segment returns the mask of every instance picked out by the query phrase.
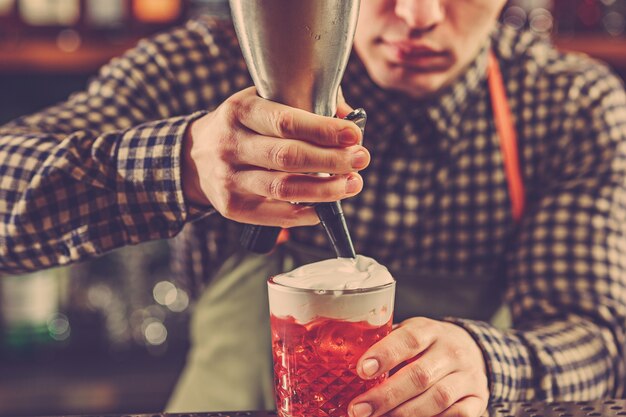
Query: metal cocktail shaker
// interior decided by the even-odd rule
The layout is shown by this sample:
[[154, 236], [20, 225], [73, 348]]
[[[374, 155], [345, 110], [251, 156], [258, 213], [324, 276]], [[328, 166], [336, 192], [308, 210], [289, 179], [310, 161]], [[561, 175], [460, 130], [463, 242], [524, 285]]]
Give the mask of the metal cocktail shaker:
[[[336, 112], [338, 89], [349, 58], [358, 17], [360, 0], [229, 0], [232, 15], [240, 45], [250, 73], [260, 97], [325, 116], [334, 116]], [[316, 204], [317, 211], [339, 257], [355, 257], [354, 251], [339, 202]], [[273, 228], [247, 225], [241, 237], [242, 246], [257, 252], [268, 252], [273, 248], [280, 228]], [[363, 118], [363, 112], [351, 117]]]

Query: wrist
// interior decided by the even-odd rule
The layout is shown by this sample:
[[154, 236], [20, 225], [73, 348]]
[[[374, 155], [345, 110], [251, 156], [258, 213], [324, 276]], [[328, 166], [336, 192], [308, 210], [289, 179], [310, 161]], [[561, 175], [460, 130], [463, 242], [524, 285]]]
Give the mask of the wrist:
[[200, 183], [199, 172], [193, 156], [194, 136], [198, 119], [188, 124], [187, 128], [184, 134], [181, 150], [181, 178], [183, 195], [186, 202], [192, 205], [209, 206], [210, 202], [202, 190]]

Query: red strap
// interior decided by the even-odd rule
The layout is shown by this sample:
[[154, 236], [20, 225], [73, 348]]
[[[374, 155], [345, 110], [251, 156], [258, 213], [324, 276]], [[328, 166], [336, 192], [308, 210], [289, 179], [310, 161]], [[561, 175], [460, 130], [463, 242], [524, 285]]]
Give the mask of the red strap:
[[509, 192], [511, 200], [513, 217], [516, 222], [520, 221], [523, 215], [525, 206], [525, 193], [523, 179], [521, 173], [519, 161], [517, 137], [511, 113], [499, 64], [493, 52], [489, 53], [488, 77], [493, 111], [495, 119], [496, 128], [498, 133]]

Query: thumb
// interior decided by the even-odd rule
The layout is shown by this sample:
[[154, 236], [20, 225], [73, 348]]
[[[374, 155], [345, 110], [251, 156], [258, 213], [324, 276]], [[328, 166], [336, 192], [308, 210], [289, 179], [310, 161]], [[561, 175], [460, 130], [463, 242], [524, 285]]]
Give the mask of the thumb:
[[337, 117], [339, 118], [343, 118], [345, 117], [354, 110], [345, 100], [343, 94], [341, 86], [338, 91], [337, 102]]

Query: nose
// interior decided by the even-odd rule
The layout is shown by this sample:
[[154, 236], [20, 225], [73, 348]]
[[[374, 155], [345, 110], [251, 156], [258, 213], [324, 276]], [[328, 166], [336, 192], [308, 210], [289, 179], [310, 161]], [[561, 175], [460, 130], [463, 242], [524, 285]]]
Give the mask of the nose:
[[396, 0], [395, 9], [395, 14], [400, 18], [405, 21], [410, 28], [421, 32], [431, 30], [441, 22], [444, 18], [444, 11], [440, 0]]

